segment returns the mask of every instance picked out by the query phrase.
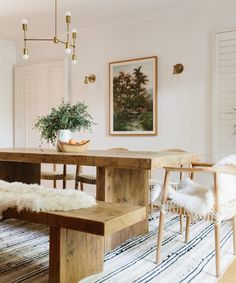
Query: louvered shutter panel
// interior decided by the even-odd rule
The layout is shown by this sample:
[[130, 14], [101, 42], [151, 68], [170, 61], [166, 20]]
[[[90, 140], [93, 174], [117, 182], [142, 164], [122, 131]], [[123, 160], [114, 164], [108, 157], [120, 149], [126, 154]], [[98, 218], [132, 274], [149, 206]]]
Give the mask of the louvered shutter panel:
[[14, 97], [15, 105], [15, 147], [38, 147], [40, 144], [40, 139], [38, 130], [33, 128], [34, 123], [38, 116], [47, 115], [52, 107], [57, 105], [61, 102], [62, 98], [68, 99], [68, 94], [66, 86], [68, 85], [65, 64], [64, 60], [43, 63], [24, 66], [17, 66], [15, 69], [15, 99]]
[[214, 43], [214, 60], [213, 93], [213, 152], [216, 159], [222, 158], [222, 157], [236, 152], [236, 135], [234, 135], [234, 125], [236, 125], [236, 109], [234, 112], [233, 108], [236, 108], [236, 31], [230, 31], [228, 32], [216, 33]]

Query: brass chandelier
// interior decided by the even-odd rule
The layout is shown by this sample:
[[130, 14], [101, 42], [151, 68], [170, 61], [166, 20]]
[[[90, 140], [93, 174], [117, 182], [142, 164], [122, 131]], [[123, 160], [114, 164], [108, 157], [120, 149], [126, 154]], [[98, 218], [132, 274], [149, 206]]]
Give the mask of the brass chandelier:
[[27, 41], [41, 41], [48, 42], [50, 41], [56, 44], [64, 44], [65, 46], [65, 53], [68, 54], [72, 54], [71, 59], [72, 57], [72, 63], [76, 65], [76, 47], [75, 43], [77, 35], [77, 31], [74, 27], [71, 32], [72, 42], [70, 42], [70, 30], [71, 16], [71, 12], [67, 11], [65, 14], [66, 28], [66, 41], [63, 41], [59, 39], [57, 32], [57, 25], [58, 27], [57, 20], [57, 0], [55, 0], [55, 22], [54, 29], [55, 27], [54, 37], [52, 38], [27, 38], [27, 35], [26, 35], [28, 27], [28, 21], [26, 20], [22, 20], [22, 27], [24, 34], [24, 38], [23, 59], [28, 60], [29, 56], [27, 45]]

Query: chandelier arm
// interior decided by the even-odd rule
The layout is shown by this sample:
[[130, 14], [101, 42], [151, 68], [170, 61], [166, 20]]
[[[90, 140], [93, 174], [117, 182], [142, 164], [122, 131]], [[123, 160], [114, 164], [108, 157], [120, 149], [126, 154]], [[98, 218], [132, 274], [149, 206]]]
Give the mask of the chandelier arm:
[[71, 45], [73, 48], [73, 53], [75, 56], [75, 38], [76, 37], [72, 36], [73, 40], [73, 44]]
[[67, 26], [66, 30], [67, 28], [67, 42], [69, 42], [69, 24], [68, 22], [66, 26]]
[[26, 49], [27, 48], [26, 43], [27, 39], [26, 38], [26, 30], [24, 30], [24, 49]]
[[27, 20], [22, 20], [22, 27], [24, 34], [24, 38], [23, 59], [28, 59], [29, 57], [27, 46], [27, 41], [40, 41], [49, 42], [60, 43], [64, 44], [66, 48], [65, 51], [68, 54], [72, 53], [71, 52], [71, 48], [73, 48], [72, 57], [72, 63], [76, 65], [76, 53], [75, 55], [76, 49], [76, 36], [77, 32], [75, 28], [72, 31], [72, 40], [70, 43], [70, 32], [71, 14], [68, 10], [66, 13], [66, 42], [62, 41], [57, 38], [58, 34], [58, 1], [54, 0], [54, 10], [55, 8], [54, 15], [54, 37], [52, 38], [27, 38], [27, 30], [28, 24]]
[[26, 38], [24, 39], [25, 43], [27, 41], [54, 41], [54, 39], [52, 39], [46, 38], [48, 39], [44, 38]]
[[[67, 42], [65, 42], [63, 41], [58, 39], [58, 42], [64, 44], [65, 46]], [[77, 47], [73, 44], [70, 44], [71, 47], [75, 48]]]

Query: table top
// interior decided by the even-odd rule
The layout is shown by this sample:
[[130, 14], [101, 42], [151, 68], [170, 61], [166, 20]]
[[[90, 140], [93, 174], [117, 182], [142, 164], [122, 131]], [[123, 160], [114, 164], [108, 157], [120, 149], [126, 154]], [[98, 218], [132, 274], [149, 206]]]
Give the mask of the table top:
[[194, 161], [199, 161], [199, 155], [195, 153], [183, 152], [176, 150], [146, 151], [136, 151], [128, 150], [130, 151], [110, 150], [90, 150], [80, 153], [71, 153], [57, 152], [56, 150], [25, 148], [0, 148], [0, 161], [10, 161], [36, 163], [51, 163], [66, 164], [81, 165], [102, 167], [106, 167], [130, 169], [143, 169], [147, 170], [161, 168], [167, 166], [177, 166], [181, 164], [188, 164]]

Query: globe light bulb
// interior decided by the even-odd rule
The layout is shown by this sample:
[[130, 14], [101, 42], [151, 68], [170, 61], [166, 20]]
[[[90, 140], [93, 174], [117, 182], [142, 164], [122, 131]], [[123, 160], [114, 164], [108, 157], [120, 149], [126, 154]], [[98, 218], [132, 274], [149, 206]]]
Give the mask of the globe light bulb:
[[29, 59], [29, 55], [27, 54], [23, 54], [22, 57], [24, 60], [28, 60]]
[[66, 48], [65, 51], [66, 54], [71, 54], [71, 49], [70, 48]]
[[21, 22], [22, 25], [25, 24], [27, 25], [28, 23], [29, 22], [25, 19], [24, 18]]
[[28, 53], [28, 49], [26, 47], [25, 49], [24, 47], [23, 52], [22, 58], [25, 60], [27, 60], [29, 57]]
[[65, 14], [65, 16], [71, 16], [71, 12], [70, 11], [66, 11]]

